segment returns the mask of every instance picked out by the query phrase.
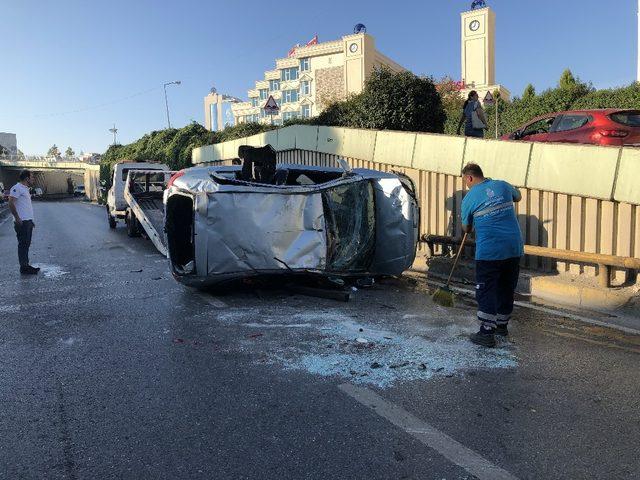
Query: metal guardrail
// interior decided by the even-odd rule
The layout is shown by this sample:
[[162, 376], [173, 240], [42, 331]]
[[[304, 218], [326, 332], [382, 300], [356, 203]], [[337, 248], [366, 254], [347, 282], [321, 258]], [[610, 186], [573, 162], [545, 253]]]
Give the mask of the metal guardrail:
[[[598, 265], [598, 278], [601, 286], [605, 288], [611, 288], [611, 268], [615, 267], [623, 269], [636, 271], [640, 269], [640, 259], [631, 257], [626, 257], [603, 254], [582, 252], [529, 245], [525, 245], [524, 250], [526, 255], [530, 255], [564, 261], [569, 261], [581, 263]], [[447, 245], [460, 245], [461, 239], [448, 236], [434, 235], [423, 235], [420, 239], [428, 245], [431, 255], [434, 256], [434, 244]], [[475, 248], [475, 241], [471, 240], [466, 240], [465, 245], [471, 247]]]

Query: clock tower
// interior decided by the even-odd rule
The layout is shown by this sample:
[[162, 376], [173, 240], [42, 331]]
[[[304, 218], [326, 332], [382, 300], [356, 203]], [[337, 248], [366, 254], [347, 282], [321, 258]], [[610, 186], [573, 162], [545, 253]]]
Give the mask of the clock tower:
[[476, 0], [472, 5], [471, 10], [461, 13], [461, 55], [462, 79], [465, 85], [463, 92], [467, 93], [471, 90], [477, 90], [481, 99], [485, 96], [487, 91], [493, 92], [498, 91], [504, 100], [509, 100], [510, 94], [507, 89], [496, 83], [495, 72], [495, 40], [496, 18], [495, 12], [484, 3]]

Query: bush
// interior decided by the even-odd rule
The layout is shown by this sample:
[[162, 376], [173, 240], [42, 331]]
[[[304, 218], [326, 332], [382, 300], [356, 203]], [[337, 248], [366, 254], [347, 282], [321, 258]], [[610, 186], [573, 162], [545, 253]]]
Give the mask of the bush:
[[[513, 132], [533, 118], [540, 115], [567, 110], [609, 108], [629, 108], [640, 109], [640, 83], [635, 83], [626, 87], [602, 90], [595, 90], [590, 84], [582, 82], [574, 77], [568, 69], [564, 71], [556, 88], [549, 89], [537, 95], [532, 85], [527, 86], [521, 98], [516, 97], [509, 103], [498, 98], [497, 105], [485, 108], [488, 119], [489, 129], [486, 137], [493, 137], [496, 107], [499, 111], [499, 135]], [[445, 127], [445, 133], [455, 135], [457, 124], [461, 114], [462, 98], [459, 103], [451, 102], [444, 102], [446, 106], [447, 120]], [[450, 79], [444, 79], [439, 85], [439, 90], [443, 89], [440, 85], [447, 84]]]
[[431, 78], [421, 78], [409, 72], [395, 73], [384, 67], [374, 70], [366, 83], [362, 93], [351, 96], [345, 100], [332, 103], [316, 117], [308, 121], [296, 120], [290, 123], [348, 127], [355, 128], [382, 129], [443, 133], [444, 129], [445, 114], [441, 99]]

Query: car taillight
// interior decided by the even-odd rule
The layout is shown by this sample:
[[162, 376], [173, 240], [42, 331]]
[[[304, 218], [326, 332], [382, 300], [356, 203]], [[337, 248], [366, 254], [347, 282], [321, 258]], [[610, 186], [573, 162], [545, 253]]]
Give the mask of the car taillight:
[[171, 187], [176, 179], [184, 175], [185, 174], [184, 170], [180, 170], [172, 176], [171, 177], [168, 182], [167, 184], [167, 188]]
[[600, 131], [600, 134], [604, 137], [608, 137], [623, 138], [629, 135], [629, 131], [619, 130], [614, 130], [608, 129], [610, 130], [604, 130]]

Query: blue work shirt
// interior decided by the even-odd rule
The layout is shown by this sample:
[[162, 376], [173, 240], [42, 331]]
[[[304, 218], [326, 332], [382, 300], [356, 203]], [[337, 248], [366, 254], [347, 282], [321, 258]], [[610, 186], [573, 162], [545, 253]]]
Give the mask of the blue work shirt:
[[473, 225], [476, 233], [476, 260], [501, 260], [523, 256], [524, 252], [522, 236], [515, 211], [514, 201], [521, 200], [520, 192], [506, 181], [487, 179], [485, 181], [472, 187], [465, 196], [462, 203], [462, 225]]

